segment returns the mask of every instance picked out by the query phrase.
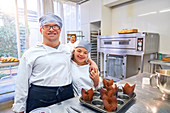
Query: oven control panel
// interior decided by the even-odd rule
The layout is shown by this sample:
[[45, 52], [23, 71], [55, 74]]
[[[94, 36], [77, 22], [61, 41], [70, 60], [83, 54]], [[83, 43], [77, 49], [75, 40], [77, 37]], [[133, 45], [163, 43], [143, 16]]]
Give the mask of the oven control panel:
[[137, 41], [137, 51], [143, 51], [143, 38], [138, 38]]

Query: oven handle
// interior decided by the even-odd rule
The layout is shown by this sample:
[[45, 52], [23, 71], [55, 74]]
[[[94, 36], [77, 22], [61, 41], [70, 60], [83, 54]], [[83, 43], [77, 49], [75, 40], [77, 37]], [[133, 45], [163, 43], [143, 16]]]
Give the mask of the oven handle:
[[114, 40], [102, 40], [106, 42], [111, 41], [131, 41], [131, 39], [123, 40], [125, 39], [122, 40], [118, 39], [120, 40], [116, 39]]

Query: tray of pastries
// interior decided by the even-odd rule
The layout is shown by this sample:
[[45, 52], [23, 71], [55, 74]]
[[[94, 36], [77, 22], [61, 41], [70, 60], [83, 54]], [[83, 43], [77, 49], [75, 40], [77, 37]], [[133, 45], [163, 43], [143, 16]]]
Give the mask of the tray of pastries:
[[118, 87], [116, 84], [113, 84], [113, 80], [107, 80], [103, 79], [103, 87], [97, 90], [93, 90], [92, 88], [88, 90], [86, 90], [82, 88], [81, 93], [82, 95], [79, 100], [80, 100], [80, 103], [93, 109], [97, 110], [98, 112], [111, 113], [116, 113], [120, 111], [122, 109], [130, 102], [136, 97], [136, 95], [134, 91], [135, 87], [135, 83], [134, 85], [129, 85], [131, 84], [127, 83], [123, 86]]
[[170, 57], [164, 57], [163, 59], [162, 57], [162, 61], [170, 62]]
[[15, 62], [19, 62], [19, 60], [17, 58], [13, 57], [1, 57], [0, 60], [2, 63], [6, 63]]
[[119, 34], [132, 33], [137, 33], [138, 31], [138, 29], [123, 29], [118, 32]]

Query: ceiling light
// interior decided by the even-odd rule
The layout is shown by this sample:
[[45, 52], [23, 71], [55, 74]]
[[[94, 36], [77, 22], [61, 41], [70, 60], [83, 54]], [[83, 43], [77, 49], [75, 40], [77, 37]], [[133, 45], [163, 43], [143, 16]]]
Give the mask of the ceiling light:
[[156, 14], [158, 12], [148, 12], [150, 13], [146, 13], [138, 15], [139, 16], [145, 16], [153, 14]]
[[170, 10], [170, 9], [167, 9], [159, 11], [160, 13], [169, 12]]

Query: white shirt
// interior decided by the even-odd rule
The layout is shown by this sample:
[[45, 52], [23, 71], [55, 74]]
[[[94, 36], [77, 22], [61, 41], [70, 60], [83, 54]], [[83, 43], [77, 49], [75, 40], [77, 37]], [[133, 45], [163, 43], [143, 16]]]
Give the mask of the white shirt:
[[73, 61], [71, 61], [71, 66], [72, 70], [71, 73], [73, 81], [73, 87], [76, 93], [79, 93], [75, 95], [80, 96], [81, 94], [81, 89], [84, 88], [86, 90], [90, 90], [88, 89], [93, 88], [94, 90], [94, 85], [93, 80], [90, 78], [89, 73], [90, 75], [89, 70], [89, 64], [85, 65], [78, 65]]
[[41, 44], [40, 44], [35, 47], [31, 48], [25, 52], [20, 61], [16, 83], [15, 93], [15, 97], [13, 107], [13, 111], [18, 112], [25, 111], [26, 107], [26, 101], [30, 84], [32, 84], [42, 86], [51, 86], [55, 87], [60, 86], [64, 86], [70, 84], [72, 81], [72, 79], [70, 75], [70, 56], [71, 56], [69, 48], [65, 47], [65, 45], [60, 44], [58, 48], [58, 49]]
[[69, 48], [70, 46], [70, 49], [71, 53], [78, 44], [79, 42], [79, 40], [75, 41], [77, 42], [72, 43], [70, 42], [66, 44]]

